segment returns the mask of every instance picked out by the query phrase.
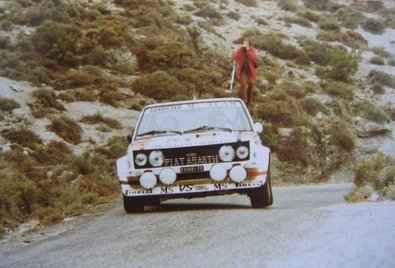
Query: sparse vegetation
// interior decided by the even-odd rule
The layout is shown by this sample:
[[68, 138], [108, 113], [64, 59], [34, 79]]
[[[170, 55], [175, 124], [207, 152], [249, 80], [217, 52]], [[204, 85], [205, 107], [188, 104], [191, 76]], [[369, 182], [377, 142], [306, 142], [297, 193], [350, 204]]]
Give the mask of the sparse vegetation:
[[385, 63], [384, 59], [378, 56], [372, 56], [374, 57], [370, 58], [369, 63], [377, 65], [384, 65]]
[[384, 124], [389, 122], [390, 120], [389, 116], [380, 108], [373, 104], [373, 103], [365, 101], [366, 102], [358, 102], [354, 107], [354, 113], [367, 119], [368, 120], [375, 122], [379, 124]]
[[91, 124], [98, 124], [103, 123], [107, 126], [114, 129], [119, 129], [121, 128], [121, 124], [116, 120], [111, 118], [102, 116], [100, 113], [96, 113], [98, 114], [83, 117], [80, 121], [84, 123]]
[[395, 88], [395, 78], [389, 74], [388, 74], [384, 72], [375, 70], [371, 70], [368, 76], [374, 84], [375, 83], [384, 86]]
[[362, 25], [362, 28], [367, 31], [373, 34], [380, 34], [384, 33], [386, 25], [380, 20], [373, 19], [371, 18], [367, 18]]
[[60, 137], [66, 141], [71, 143], [73, 144], [77, 144], [81, 142], [82, 129], [81, 128], [77, 122], [64, 116], [59, 116], [61, 117], [56, 117], [52, 119], [51, 118], [51, 123], [48, 127], [49, 130], [54, 132]]
[[20, 104], [14, 100], [6, 98], [1, 98], [0, 96], [0, 110], [1, 110], [9, 112], [13, 110], [13, 109], [20, 108]]
[[258, 4], [256, 0], [236, 0], [236, 2], [238, 2], [246, 6], [251, 7], [258, 7]]
[[32, 131], [26, 128], [20, 128], [18, 129], [13, 128], [9, 129], [6, 129], [2, 131], [1, 130], [1, 135], [5, 138], [11, 141], [11, 142], [19, 144], [26, 147], [33, 148], [38, 144], [42, 142], [40, 138]]
[[395, 164], [394, 160], [379, 153], [374, 156], [374, 157], [367, 160], [354, 166], [354, 171], [356, 174], [354, 182], [357, 187], [346, 196], [346, 199], [350, 202], [359, 202], [367, 200], [371, 195], [375, 192], [390, 199], [395, 200], [394, 192], [395, 180]]
[[295, 2], [296, 1], [288, 0], [280, 0], [277, 4], [280, 8], [286, 11], [294, 12], [298, 11], [299, 7], [298, 6]]
[[321, 85], [321, 86], [325, 92], [326, 92], [330, 95], [335, 96], [346, 99], [347, 100], [352, 100], [354, 96], [354, 92], [353, 87], [352, 85], [341, 82], [330, 80], [326, 81], [324, 81]]

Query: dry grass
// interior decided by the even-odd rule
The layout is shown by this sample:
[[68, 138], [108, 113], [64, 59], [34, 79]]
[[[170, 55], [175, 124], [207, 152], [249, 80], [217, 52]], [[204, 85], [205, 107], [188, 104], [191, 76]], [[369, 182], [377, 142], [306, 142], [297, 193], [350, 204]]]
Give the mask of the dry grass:
[[5, 138], [9, 140], [13, 143], [15, 143], [28, 147], [33, 148], [38, 144], [42, 142], [40, 138], [32, 131], [26, 128], [20, 128], [18, 129], [13, 128], [9, 129], [6, 129], [2, 131], [1, 130], [1, 135]]
[[56, 117], [52, 119], [51, 118], [51, 123], [48, 127], [49, 130], [54, 132], [55, 133], [60, 137], [66, 141], [73, 144], [77, 144], [81, 142], [82, 129], [81, 128], [77, 122], [64, 116], [59, 116], [61, 117]]
[[5, 98], [0, 97], [0, 110], [7, 111], [7, 112], [11, 112], [13, 109], [20, 108], [20, 104], [17, 102], [11, 99]]
[[80, 122], [90, 124], [98, 124], [103, 123], [107, 126], [114, 129], [118, 129], [122, 128], [122, 126], [117, 120], [107, 117], [102, 116], [100, 113], [97, 113], [97, 114], [89, 116], [86, 116], [81, 119]]

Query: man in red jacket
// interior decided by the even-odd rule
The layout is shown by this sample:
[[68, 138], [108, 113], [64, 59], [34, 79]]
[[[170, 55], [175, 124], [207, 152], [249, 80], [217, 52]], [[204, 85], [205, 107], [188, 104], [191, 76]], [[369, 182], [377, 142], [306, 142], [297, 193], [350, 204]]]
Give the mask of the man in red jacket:
[[248, 40], [244, 40], [242, 47], [238, 49], [233, 53], [232, 57], [236, 62], [237, 65], [236, 70], [236, 75], [241, 84], [240, 97], [247, 105], [250, 105], [252, 101], [253, 92], [255, 84], [255, 81], [257, 73], [257, 67], [256, 63], [257, 57], [256, 51]]

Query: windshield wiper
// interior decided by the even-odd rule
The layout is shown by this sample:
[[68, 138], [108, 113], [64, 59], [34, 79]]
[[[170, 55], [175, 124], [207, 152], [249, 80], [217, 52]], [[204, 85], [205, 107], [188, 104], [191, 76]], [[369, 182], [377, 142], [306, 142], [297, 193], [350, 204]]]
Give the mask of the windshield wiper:
[[196, 128], [184, 131], [183, 133], [190, 133], [198, 131], [202, 131], [203, 129], [203, 131], [214, 130], [222, 130], [230, 132], [232, 132], [232, 129], [228, 128], [220, 127], [213, 127], [205, 126], [206, 125]]
[[139, 137], [147, 135], [163, 134], [170, 133], [174, 133], [182, 135], [182, 132], [181, 131], [169, 130], [150, 130], [152, 131], [145, 132], [137, 135], [137, 137]]

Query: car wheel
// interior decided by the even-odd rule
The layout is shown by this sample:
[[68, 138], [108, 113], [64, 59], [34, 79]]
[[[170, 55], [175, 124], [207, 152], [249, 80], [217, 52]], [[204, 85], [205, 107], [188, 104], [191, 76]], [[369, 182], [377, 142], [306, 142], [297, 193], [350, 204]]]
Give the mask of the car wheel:
[[123, 196], [123, 198], [124, 210], [128, 213], [134, 213], [143, 212], [144, 210], [144, 202], [140, 198]]
[[264, 208], [273, 204], [273, 199], [271, 183], [270, 174], [268, 174], [266, 182], [264, 185], [258, 188], [252, 189], [249, 195], [251, 204], [252, 208]]

